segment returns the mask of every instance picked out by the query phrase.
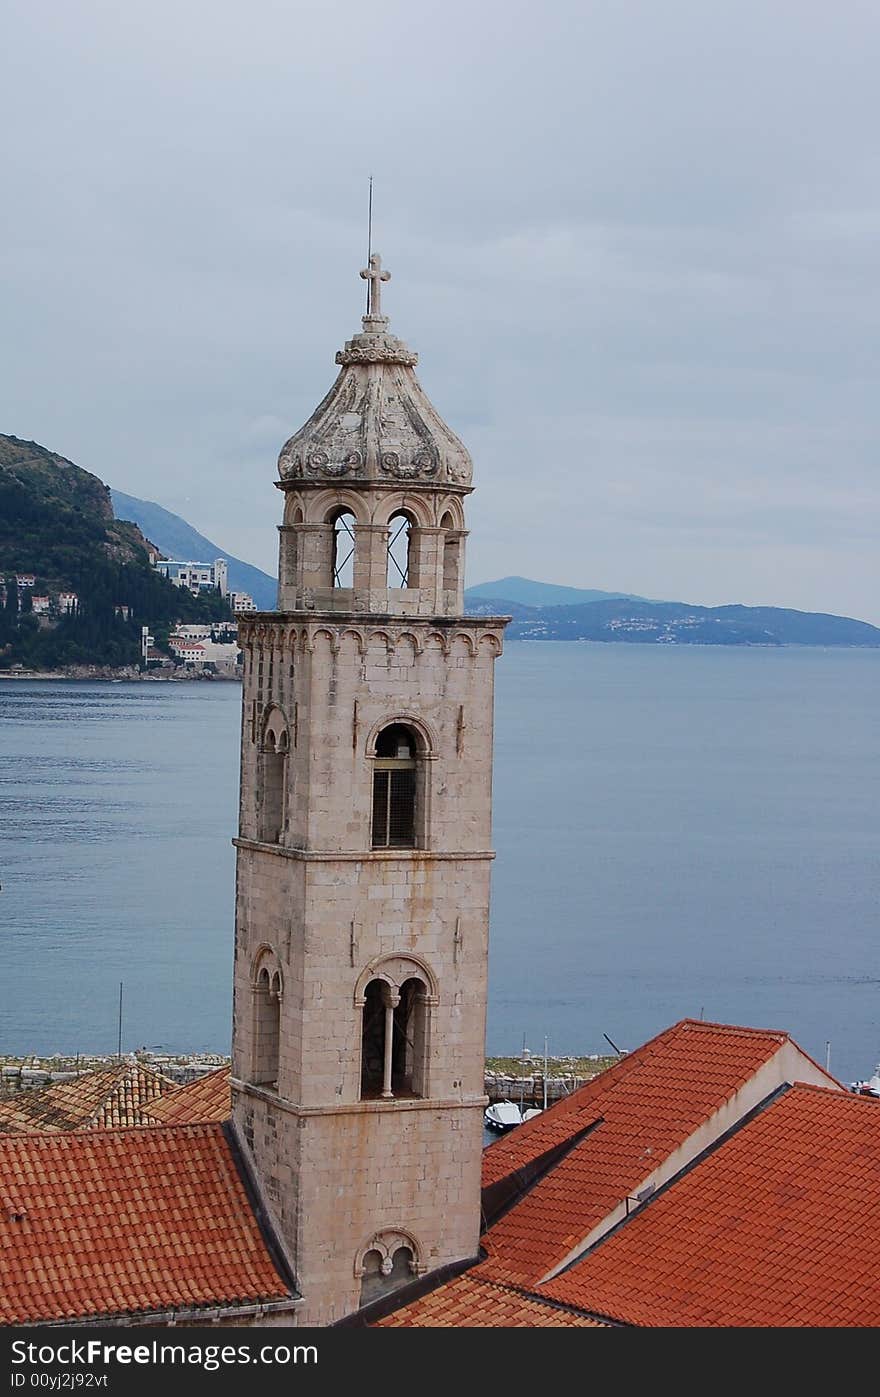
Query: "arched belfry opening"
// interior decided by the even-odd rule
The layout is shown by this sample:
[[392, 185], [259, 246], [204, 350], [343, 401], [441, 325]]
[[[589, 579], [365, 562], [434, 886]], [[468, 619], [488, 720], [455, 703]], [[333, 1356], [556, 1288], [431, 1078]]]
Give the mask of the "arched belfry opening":
[[391, 516], [388, 527], [389, 531], [387, 549], [387, 571], [386, 584], [389, 589], [410, 588], [414, 582], [414, 523], [410, 515], [403, 511], [399, 511]]
[[417, 847], [418, 817], [420, 801], [417, 740], [414, 731], [402, 723], [394, 723], [383, 729], [377, 736], [373, 771], [372, 844], [373, 848], [396, 848]]
[[286, 722], [281, 711], [275, 707], [270, 713], [264, 725], [259, 757], [259, 840], [265, 843], [279, 843], [282, 839], [286, 820], [289, 738]]
[[331, 567], [333, 588], [351, 589], [354, 584], [354, 564], [356, 547], [355, 516], [351, 510], [344, 509], [337, 512], [331, 520], [333, 529]]
[[424, 980], [413, 974], [398, 987], [381, 978], [372, 979], [365, 988], [362, 1013], [361, 1058], [361, 1098], [390, 1100], [423, 1097], [427, 1095], [428, 1012], [429, 992]]
[[[441, 527], [444, 531], [443, 542], [443, 592], [457, 592], [459, 585], [461, 570], [461, 553], [462, 543], [460, 533], [456, 528], [455, 522], [451, 513], [447, 511], [441, 519]], [[455, 530], [454, 536], [449, 532]]]
[[281, 973], [268, 962], [261, 965], [257, 973], [253, 989], [252, 1042], [252, 1079], [255, 1085], [262, 1085], [277, 1089], [279, 1065], [280, 1035], [280, 1017], [282, 993]]

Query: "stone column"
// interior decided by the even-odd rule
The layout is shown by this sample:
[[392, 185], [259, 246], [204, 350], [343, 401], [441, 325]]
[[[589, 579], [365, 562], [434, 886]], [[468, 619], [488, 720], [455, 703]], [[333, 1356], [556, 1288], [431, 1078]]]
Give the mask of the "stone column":
[[394, 1013], [400, 1002], [400, 995], [386, 985], [384, 992], [385, 1010], [385, 1030], [382, 1099], [393, 1099], [392, 1082], [392, 1068]]
[[357, 524], [355, 528], [356, 546], [355, 550], [353, 587], [356, 593], [372, 595], [379, 593], [384, 595], [386, 591], [387, 567], [388, 527], [384, 525]]

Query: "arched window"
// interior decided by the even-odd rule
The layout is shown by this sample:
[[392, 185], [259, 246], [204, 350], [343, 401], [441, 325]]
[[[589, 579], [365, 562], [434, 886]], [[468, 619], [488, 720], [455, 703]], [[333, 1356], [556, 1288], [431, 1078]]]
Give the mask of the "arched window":
[[373, 848], [390, 847], [416, 847], [416, 743], [413, 733], [402, 724], [392, 724], [380, 732], [376, 744], [373, 780], [372, 842]]
[[259, 971], [254, 989], [253, 1040], [253, 1068], [252, 1075], [254, 1083], [270, 1086], [277, 1090], [280, 1036], [281, 978], [277, 970], [273, 971], [270, 966], [264, 965]]
[[355, 527], [355, 515], [349, 510], [342, 510], [333, 518], [332, 571], [332, 587], [337, 588], [353, 588], [354, 560], [356, 542]]
[[409, 587], [412, 583], [412, 531], [413, 525], [410, 516], [403, 512], [398, 512], [390, 517], [387, 551], [387, 572], [386, 585], [388, 589]]
[[427, 1009], [428, 991], [424, 981], [411, 976], [398, 989], [382, 979], [374, 979], [365, 988], [362, 1015], [361, 1099], [379, 1098], [384, 1099], [423, 1097], [426, 1093], [427, 1035]]
[[[457, 537], [451, 537], [447, 535], [444, 539], [443, 550], [443, 591], [456, 591], [459, 583], [460, 560], [461, 554], [461, 540]], [[447, 512], [441, 520], [441, 528], [448, 531], [456, 528], [451, 513]]]
[[362, 1307], [394, 1291], [411, 1281], [416, 1273], [413, 1251], [409, 1246], [400, 1245], [389, 1256], [378, 1248], [372, 1248], [364, 1255], [360, 1302]]
[[384, 1075], [385, 1007], [386, 992], [389, 988], [384, 981], [374, 980], [366, 987], [362, 1021], [361, 1094], [361, 1098], [373, 1098], [381, 1095]]
[[420, 1097], [424, 1095], [425, 1034], [426, 1024], [425, 1006], [426, 988], [422, 981], [412, 977], [401, 986], [398, 1005], [394, 1008], [392, 1058], [392, 1091], [394, 1096], [411, 1096]]
[[274, 708], [265, 725], [260, 751], [259, 770], [260, 777], [258, 797], [259, 821], [259, 838], [262, 843], [280, 843], [285, 823], [287, 774], [289, 740], [286, 724], [280, 710]]

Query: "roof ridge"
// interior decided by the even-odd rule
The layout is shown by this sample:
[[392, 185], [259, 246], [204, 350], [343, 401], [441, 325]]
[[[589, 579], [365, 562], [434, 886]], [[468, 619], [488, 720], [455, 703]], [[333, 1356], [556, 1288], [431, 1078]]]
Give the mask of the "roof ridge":
[[800, 1093], [806, 1093], [837, 1097], [843, 1097], [854, 1102], [864, 1103], [876, 1106], [877, 1098], [862, 1095], [849, 1089], [842, 1084], [835, 1086], [823, 1086], [819, 1084], [796, 1080], [790, 1084], [791, 1090]]
[[[486, 1278], [479, 1275], [479, 1267], [471, 1273], [471, 1278], [500, 1290], [514, 1293], [542, 1305], [587, 1318], [595, 1318], [595, 1313], [572, 1302], [567, 1302], [513, 1282]], [[612, 1327], [620, 1322], [603, 1318], [603, 1322]]]
[[0, 1151], [8, 1144], [28, 1142], [29, 1146], [45, 1146], [71, 1140], [84, 1138], [98, 1143], [110, 1137], [120, 1136], [129, 1138], [139, 1135], [149, 1138], [168, 1133], [182, 1133], [186, 1131], [214, 1131], [222, 1129], [223, 1121], [201, 1121], [197, 1122], [174, 1122], [165, 1124], [132, 1126], [116, 1126], [100, 1129], [84, 1126], [75, 1129], [51, 1131], [47, 1130], [21, 1131], [5, 1133], [0, 1131]]
[[675, 1029], [682, 1028], [719, 1031], [739, 1036], [761, 1037], [792, 1041], [790, 1034], [786, 1030], [767, 1028], [761, 1028], [699, 1019], [685, 1018], [672, 1027]]

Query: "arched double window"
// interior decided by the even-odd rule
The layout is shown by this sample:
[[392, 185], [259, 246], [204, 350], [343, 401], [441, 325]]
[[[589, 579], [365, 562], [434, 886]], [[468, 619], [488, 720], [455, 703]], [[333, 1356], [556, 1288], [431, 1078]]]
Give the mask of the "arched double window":
[[267, 960], [259, 966], [253, 986], [253, 1020], [252, 1079], [255, 1084], [265, 1085], [277, 1089], [280, 1045], [280, 1017], [282, 994], [282, 982], [280, 972], [271, 961]]
[[265, 843], [280, 843], [285, 825], [289, 746], [289, 738], [286, 722], [280, 709], [272, 708], [264, 725], [260, 750], [258, 806], [259, 816], [259, 840]]
[[361, 1308], [413, 1281], [415, 1273], [413, 1250], [405, 1244], [396, 1248], [389, 1257], [377, 1248], [370, 1249], [364, 1256], [360, 1298]]
[[413, 974], [398, 987], [381, 977], [371, 980], [365, 988], [362, 1017], [361, 1099], [386, 1099], [423, 1097], [427, 1090], [427, 1012], [429, 993], [425, 980]]
[[394, 1229], [380, 1232], [373, 1235], [358, 1254], [355, 1265], [355, 1275], [361, 1279], [360, 1307], [362, 1307], [410, 1282], [415, 1278], [425, 1273], [426, 1267], [420, 1256], [420, 1249], [415, 1239], [408, 1233]]

